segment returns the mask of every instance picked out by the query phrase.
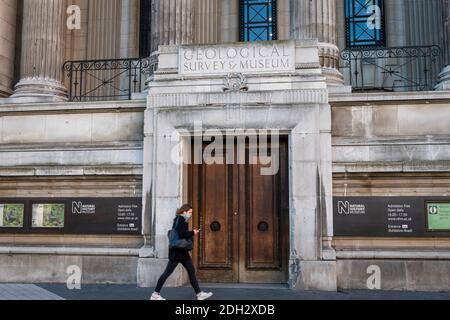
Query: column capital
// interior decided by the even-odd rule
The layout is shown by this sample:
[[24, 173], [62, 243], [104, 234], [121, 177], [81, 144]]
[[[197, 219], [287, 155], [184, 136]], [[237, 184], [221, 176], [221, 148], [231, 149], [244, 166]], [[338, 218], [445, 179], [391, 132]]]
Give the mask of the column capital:
[[336, 18], [337, 4], [336, 0], [317, 0], [313, 1], [307, 0], [291, 0], [291, 38], [300, 40], [313, 39], [318, 39], [320, 62], [323, 69], [323, 73], [327, 80], [328, 86], [344, 86], [344, 78], [339, 69], [340, 54], [337, 45], [337, 23]]

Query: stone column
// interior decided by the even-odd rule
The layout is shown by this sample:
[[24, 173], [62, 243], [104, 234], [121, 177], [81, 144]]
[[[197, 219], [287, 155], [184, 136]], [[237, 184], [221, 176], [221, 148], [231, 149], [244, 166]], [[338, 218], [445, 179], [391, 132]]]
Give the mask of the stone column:
[[89, 2], [88, 37], [87, 55], [88, 59], [113, 59], [120, 58], [121, 17], [122, 1], [120, 0], [97, 0]]
[[450, 90], [450, 0], [443, 0], [444, 8], [444, 27], [445, 31], [444, 48], [444, 61], [446, 62], [446, 66], [443, 70], [439, 75], [439, 82], [436, 88], [438, 90]]
[[160, 45], [170, 45], [189, 44], [193, 43], [194, 37], [194, 0], [152, 0], [152, 52], [157, 51]]
[[[291, 0], [291, 38], [301, 40], [318, 39], [319, 56], [323, 74], [326, 78], [327, 86], [330, 87], [344, 86], [344, 78], [339, 70], [340, 56], [340, 52], [338, 47], [337, 20], [336, 12], [337, 8], [336, 0]], [[321, 259], [328, 260], [335, 260], [335, 253], [331, 244], [333, 235], [332, 216], [332, 206], [330, 186], [325, 184], [324, 187], [326, 189], [320, 200], [321, 206], [321, 215], [320, 219], [321, 223]], [[331, 157], [321, 159], [321, 173], [325, 179], [331, 180], [332, 176], [331, 163]], [[321, 139], [326, 147], [324, 149], [324, 155], [329, 154], [329, 149], [331, 145], [331, 127], [321, 129]], [[325, 114], [331, 117], [331, 112], [329, 109]]]
[[195, 43], [204, 44], [214, 44], [220, 42], [220, 33], [221, 21], [220, 17], [221, 11], [221, 0], [196, 0], [195, 3], [195, 20], [196, 22], [194, 28], [195, 29], [194, 36]]
[[[158, 50], [160, 45], [171, 45], [192, 44], [194, 41], [194, 0], [152, 0], [152, 43], [151, 50], [155, 55]], [[154, 252], [154, 236], [155, 220], [152, 216], [153, 212], [152, 206], [153, 178], [153, 166], [154, 160], [151, 154], [146, 153], [144, 161], [145, 163], [144, 168], [143, 191], [144, 195], [143, 200], [143, 233], [145, 244], [140, 253], [140, 258], [151, 258], [158, 254]], [[144, 143], [151, 146], [153, 145], [153, 139], [152, 116], [151, 112], [147, 111], [145, 115], [147, 124], [145, 128], [145, 134]]]
[[313, 1], [307, 0], [291, 0], [291, 38], [300, 40], [315, 39], [319, 39], [319, 46], [320, 62], [322, 66], [324, 75], [329, 86], [339, 86], [344, 84], [344, 79], [342, 74], [338, 71], [340, 58], [337, 43], [336, 5], [336, 0], [317, 0]]
[[13, 97], [34, 97], [47, 98], [58, 101], [67, 99], [66, 89], [63, 84], [63, 79], [64, 75], [63, 68], [65, 48], [65, 27], [66, 23], [65, 14], [66, 10], [65, 1], [57, 0], [24, 0], [21, 65], [20, 78], [20, 82], [16, 85]]
[[221, 23], [220, 38], [221, 43], [239, 42], [239, 2], [235, 1], [221, 0], [221, 8], [220, 19]]
[[4, 0], [0, 2], [0, 30], [3, 30], [0, 34], [1, 47], [0, 54], [0, 97], [7, 97], [12, 94], [12, 90], [14, 78], [15, 43], [16, 30], [17, 0]]
[[[416, 0], [405, 2], [406, 46], [426, 46], [437, 45], [445, 52], [448, 45], [445, 27], [445, 21], [448, 20], [448, 0]], [[432, 64], [432, 68], [425, 73], [421, 61], [412, 61], [404, 66], [406, 70], [406, 76], [410, 82], [423, 83], [426, 79], [427, 83], [435, 83], [437, 78], [441, 76], [441, 89], [444, 89], [445, 78], [450, 76], [450, 74], [445, 75], [445, 71], [440, 75], [440, 68], [448, 64], [446, 59], [443, 60], [438, 57], [437, 62]]]

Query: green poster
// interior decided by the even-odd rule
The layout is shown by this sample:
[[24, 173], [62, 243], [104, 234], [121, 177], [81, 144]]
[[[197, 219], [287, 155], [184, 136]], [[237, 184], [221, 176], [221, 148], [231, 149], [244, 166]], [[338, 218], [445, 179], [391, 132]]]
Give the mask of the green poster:
[[23, 226], [24, 208], [24, 204], [0, 204], [0, 227], [7, 228], [22, 228]]
[[32, 224], [33, 228], [64, 228], [64, 220], [65, 204], [33, 204], [32, 220]]
[[450, 203], [427, 203], [428, 228], [429, 230], [436, 231], [446, 231], [450, 230]]

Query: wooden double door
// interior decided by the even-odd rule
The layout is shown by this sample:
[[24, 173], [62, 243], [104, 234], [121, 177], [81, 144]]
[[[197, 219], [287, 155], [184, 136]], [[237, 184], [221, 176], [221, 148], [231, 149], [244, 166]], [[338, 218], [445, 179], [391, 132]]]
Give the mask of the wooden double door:
[[[283, 137], [275, 146], [269, 145], [269, 156], [274, 159], [273, 155], [278, 152], [278, 170], [274, 164], [267, 165], [269, 159], [258, 156], [257, 146], [251, 144], [247, 140], [245, 144], [245, 164], [238, 160], [238, 144], [234, 145], [234, 164], [214, 164], [189, 165], [189, 197], [194, 209], [193, 227], [201, 228], [201, 233], [196, 239], [193, 257], [200, 281], [207, 282], [256, 283], [286, 283], [288, 279], [289, 225], [288, 141]], [[274, 174], [263, 174], [262, 168], [275, 167]]]

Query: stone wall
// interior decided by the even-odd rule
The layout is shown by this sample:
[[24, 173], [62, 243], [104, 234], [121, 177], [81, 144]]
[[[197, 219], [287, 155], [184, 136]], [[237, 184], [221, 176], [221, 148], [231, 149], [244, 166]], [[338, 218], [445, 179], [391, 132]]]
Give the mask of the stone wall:
[[[143, 109], [146, 102], [140, 101], [121, 102], [68, 104], [64, 103], [5, 106], [0, 106], [0, 198], [33, 197], [142, 197], [143, 125]], [[139, 247], [143, 237], [88, 237], [84, 239], [71, 236], [30, 237], [24, 236], [0, 236], [0, 245], [24, 245], [37, 243], [55, 245], [90, 245], [107, 246], [128, 245], [132, 247]]]
[[[440, 171], [442, 163], [450, 161], [449, 145], [450, 141], [449, 126], [450, 106], [445, 101], [450, 98], [449, 93], [431, 92], [418, 93], [392, 94], [370, 94], [336, 95], [331, 97], [333, 104], [333, 146], [335, 172], [345, 172], [347, 165], [357, 164], [361, 167], [368, 165], [379, 164], [389, 171], [406, 170], [411, 166], [419, 168], [427, 163], [432, 164], [428, 169], [424, 167], [419, 170], [432, 171]], [[404, 167], [398, 168], [401, 163]]]
[[0, 282], [5, 283], [55, 283], [66, 284], [70, 275], [67, 271], [69, 267], [76, 266], [80, 268], [81, 272], [81, 285], [88, 284], [125, 284], [136, 283], [137, 279], [137, 252], [113, 256], [113, 254], [105, 255], [95, 255], [55, 254], [33, 254], [29, 253], [17, 254], [5, 254], [0, 251]]
[[[448, 93], [430, 92], [426, 93], [388, 94], [381, 95], [373, 94], [331, 95], [333, 120], [333, 196], [448, 196], [450, 192], [450, 140], [449, 123], [450, 107], [446, 102], [450, 97]], [[336, 250], [338, 289], [367, 289], [368, 271], [369, 266], [377, 266], [381, 272], [381, 289], [387, 290], [434, 291], [450, 289], [450, 280], [447, 272], [450, 265], [450, 238], [387, 238], [365, 237], [333, 237], [333, 246]]]

